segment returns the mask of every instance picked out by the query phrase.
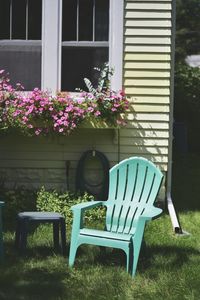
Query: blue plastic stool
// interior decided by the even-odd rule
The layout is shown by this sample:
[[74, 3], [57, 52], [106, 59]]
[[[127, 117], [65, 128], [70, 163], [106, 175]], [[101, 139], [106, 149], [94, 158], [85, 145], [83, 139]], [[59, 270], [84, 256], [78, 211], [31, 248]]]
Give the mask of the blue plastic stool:
[[3, 259], [3, 253], [4, 255], [3, 250], [3, 237], [2, 222], [2, 207], [4, 206], [4, 202], [1, 202], [0, 200], [0, 261], [4, 260]]
[[59, 228], [60, 230], [61, 242], [61, 246], [62, 254], [65, 255], [66, 249], [66, 229], [65, 220], [63, 216], [61, 214], [53, 212], [22, 212], [18, 214], [17, 219], [17, 225], [15, 238], [15, 242], [16, 248], [20, 250], [23, 253], [26, 248], [27, 240], [28, 229], [28, 225], [30, 222], [45, 223], [52, 223], [53, 225], [53, 236], [54, 246], [57, 250], [59, 247]]

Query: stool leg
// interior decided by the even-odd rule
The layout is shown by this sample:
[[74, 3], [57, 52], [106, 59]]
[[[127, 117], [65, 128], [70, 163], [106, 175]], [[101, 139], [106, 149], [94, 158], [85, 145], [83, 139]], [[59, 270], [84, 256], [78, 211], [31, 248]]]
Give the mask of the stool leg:
[[16, 229], [15, 236], [15, 247], [18, 248], [20, 247], [20, 242], [21, 236], [20, 238], [21, 234], [21, 223], [19, 219], [17, 219]]
[[0, 262], [4, 261], [3, 260], [3, 254], [4, 256], [3, 247], [3, 234], [2, 227], [1, 214], [1, 210], [0, 213]]
[[60, 219], [61, 236], [61, 244], [62, 254], [65, 255], [66, 253], [66, 228], [65, 219], [63, 218]]
[[28, 224], [27, 220], [23, 219], [25, 220], [21, 220], [20, 229], [21, 234], [20, 237], [20, 244], [19, 249], [20, 247], [21, 252], [24, 252], [25, 248], [26, 250], [27, 238], [27, 230]]
[[54, 221], [53, 224], [53, 236], [54, 248], [57, 249], [59, 248], [59, 225], [58, 221]]

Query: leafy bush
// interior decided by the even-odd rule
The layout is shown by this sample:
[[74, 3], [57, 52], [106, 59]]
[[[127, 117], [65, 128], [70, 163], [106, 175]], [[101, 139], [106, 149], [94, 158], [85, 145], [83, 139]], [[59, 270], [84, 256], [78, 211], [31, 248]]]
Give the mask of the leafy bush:
[[196, 68], [188, 66], [185, 64], [179, 64], [176, 66], [175, 75], [175, 112], [177, 117], [182, 116], [182, 118], [193, 118], [193, 114], [200, 113], [200, 68], [196, 67]]
[[[42, 187], [40, 191], [37, 194], [36, 206], [38, 211], [52, 211], [60, 213], [65, 217], [66, 222], [67, 226], [72, 224], [72, 211], [69, 209], [74, 205], [80, 203], [94, 200], [93, 196], [90, 195], [86, 193], [82, 195], [73, 193], [71, 192], [60, 193], [54, 190], [55, 191], [46, 191], [44, 187]], [[88, 210], [85, 215], [85, 220], [90, 223], [91, 221], [102, 220], [104, 216], [104, 208], [100, 207], [96, 209]]]
[[24, 189], [23, 187], [19, 187], [13, 190], [7, 190], [3, 187], [0, 187], [0, 201], [4, 201], [5, 205], [3, 209], [3, 214], [4, 228], [15, 226], [16, 218], [16, 217], [19, 212], [26, 211], [35, 211], [36, 209], [36, 192]]
[[199, 132], [200, 128], [199, 118], [200, 116], [200, 68], [196, 68], [188, 66], [185, 64], [177, 64], [175, 72], [175, 97], [174, 114], [176, 122], [182, 122], [186, 128], [188, 148], [190, 150], [188, 151], [199, 152], [200, 148]]

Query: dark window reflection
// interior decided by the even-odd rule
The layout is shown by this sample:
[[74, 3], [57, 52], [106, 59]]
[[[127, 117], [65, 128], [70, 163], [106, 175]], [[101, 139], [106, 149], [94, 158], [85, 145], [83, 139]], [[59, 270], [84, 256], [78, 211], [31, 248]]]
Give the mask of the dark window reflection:
[[42, 0], [29, 0], [28, 5], [28, 39], [31, 40], [41, 40], [41, 36], [42, 20]]
[[90, 79], [93, 83], [95, 85], [99, 76], [98, 72], [94, 70], [94, 67], [101, 67], [108, 59], [108, 48], [75, 48], [63, 47], [62, 52], [62, 91], [75, 91], [76, 88], [80, 88], [84, 90], [87, 90], [83, 80], [85, 76]]
[[10, 1], [8, 0], [0, 0], [0, 39], [9, 39], [10, 37]]
[[63, 3], [63, 7], [62, 26], [62, 40], [65, 41], [75, 41], [76, 39], [76, 32], [77, 14], [77, 0], [64, 0]]
[[92, 41], [93, 35], [93, 0], [80, 0], [79, 3], [79, 40], [82, 41]]
[[14, 0], [12, 2], [12, 39], [26, 39], [26, 0], [22, 0], [18, 1]]
[[95, 15], [95, 40], [98, 41], [108, 41], [108, 37], [109, 19], [109, 1], [107, 0], [96, 0]]

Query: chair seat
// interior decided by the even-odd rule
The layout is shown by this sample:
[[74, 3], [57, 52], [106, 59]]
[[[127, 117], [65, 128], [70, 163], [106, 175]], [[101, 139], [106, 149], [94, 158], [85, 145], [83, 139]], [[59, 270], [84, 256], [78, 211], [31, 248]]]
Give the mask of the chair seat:
[[133, 235], [131, 234], [127, 234], [112, 232], [100, 230], [90, 229], [85, 228], [80, 230], [80, 234], [83, 235], [91, 236], [96, 237], [109, 239], [120, 240], [129, 242]]

